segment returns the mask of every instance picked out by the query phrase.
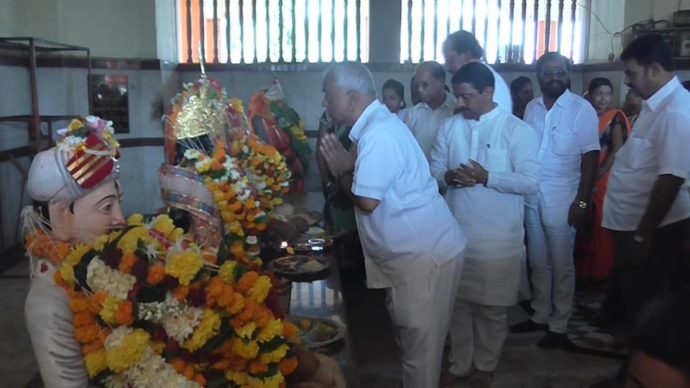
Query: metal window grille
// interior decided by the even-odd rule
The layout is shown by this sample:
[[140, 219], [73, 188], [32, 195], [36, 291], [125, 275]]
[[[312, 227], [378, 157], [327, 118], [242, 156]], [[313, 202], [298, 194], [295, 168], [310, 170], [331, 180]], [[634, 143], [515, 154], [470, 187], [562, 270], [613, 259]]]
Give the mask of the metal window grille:
[[178, 49], [180, 62], [198, 63], [200, 53], [207, 63], [286, 63], [358, 61], [367, 62], [369, 55], [369, 0], [178, 0], [179, 45]]
[[539, 56], [548, 51], [557, 51], [570, 58], [576, 63], [581, 63], [584, 59], [584, 42], [586, 30], [586, 13], [576, 0], [402, 0], [401, 23], [401, 63], [416, 63], [424, 61], [433, 60], [443, 63], [442, 46], [445, 39], [450, 33], [462, 29], [473, 33], [484, 49], [487, 63], [534, 63]]

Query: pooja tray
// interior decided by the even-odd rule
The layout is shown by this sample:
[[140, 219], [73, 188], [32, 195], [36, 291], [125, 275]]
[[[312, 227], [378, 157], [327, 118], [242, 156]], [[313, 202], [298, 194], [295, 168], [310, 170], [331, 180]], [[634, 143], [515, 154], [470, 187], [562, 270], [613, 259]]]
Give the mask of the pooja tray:
[[335, 348], [344, 338], [346, 330], [345, 325], [335, 320], [324, 318], [320, 318], [300, 316], [289, 315], [286, 319], [298, 327], [300, 337], [303, 345], [310, 349], [317, 350], [325, 350], [331, 348]]
[[272, 271], [279, 276], [295, 282], [309, 282], [324, 279], [330, 274], [330, 265], [328, 261], [322, 257], [303, 255], [293, 255], [279, 258], [268, 263], [268, 269]]

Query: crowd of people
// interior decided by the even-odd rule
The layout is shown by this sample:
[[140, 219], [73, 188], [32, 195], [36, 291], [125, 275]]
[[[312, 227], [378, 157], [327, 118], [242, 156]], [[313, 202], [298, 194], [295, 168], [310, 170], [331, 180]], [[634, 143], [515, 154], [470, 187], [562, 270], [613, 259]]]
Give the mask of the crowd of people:
[[[325, 128], [319, 133], [318, 150], [328, 207], [334, 207], [332, 187], [350, 205], [363, 250], [367, 287], [386, 289], [387, 306], [401, 351], [403, 387], [450, 386], [463, 379], [474, 387], [490, 387], [508, 332], [544, 332], [537, 346], [546, 349], [573, 347], [567, 335], [577, 281], [599, 283], [608, 281], [607, 317], [633, 351], [630, 364], [625, 364], [611, 386], [623, 386], [626, 378], [650, 386], [672, 386], [670, 382], [640, 366], [650, 357], [678, 373], [685, 385], [690, 384], [687, 349], [684, 357], [646, 348], [654, 320], [672, 319], [645, 313], [646, 307], [656, 298], [686, 286], [690, 268], [686, 247], [690, 221], [690, 193], [685, 183], [690, 173], [690, 154], [682, 149], [690, 140], [690, 95], [674, 74], [672, 51], [658, 35], [648, 35], [634, 40], [620, 55], [628, 91], [622, 109], [611, 107], [615, 86], [606, 78], [592, 78], [584, 97], [570, 91], [571, 62], [556, 51], [541, 55], [535, 66], [541, 96], [535, 98], [530, 77], [518, 77], [509, 85], [482, 58], [484, 52], [472, 34], [461, 30], [448, 36], [442, 47], [446, 66], [432, 61], [418, 65], [410, 83], [413, 106], [405, 108], [403, 84], [391, 79], [384, 84], [379, 103], [371, 73], [363, 64], [345, 63], [332, 66], [324, 78], [324, 107], [331, 127], [342, 128], [340, 132]], [[516, 304], [520, 296], [529, 298], [531, 318], [508, 328], [507, 308]], [[441, 371], [445, 335], [450, 334], [449, 370]]]
[[[472, 387], [490, 387], [509, 332], [543, 332], [536, 346], [546, 349], [571, 348], [567, 334], [578, 277], [583, 283], [609, 281], [605, 315], [630, 349], [630, 358], [607, 386], [690, 387], [687, 284], [690, 277], [690, 191], [686, 182], [690, 173], [690, 154], [684, 148], [690, 141], [690, 94], [674, 74], [672, 51], [659, 35], [646, 35], [631, 42], [620, 55], [628, 90], [622, 110], [610, 107], [616, 87], [606, 78], [592, 78], [584, 98], [570, 91], [571, 61], [557, 52], [546, 53], [537, 60], [534, 74], [542, 94], [535, 98], [531, 78], [519, 77], [509, 84], [483, 60], [483, 50], [472, 33], [457, 31], [443, 42], [444, 65], [431, 61], [419, 64], [410, 81], [412, 106], [406, 107], [403, 83], [391, 79], [383, 85], [380, 103], [371, 73], [363, 64], [346, 62], [331, 66], [322, 81], [324, 113], [320, 119], [317, 160], [326, 200], [324, 218], [330, 227], [345, 233], [353, 252], [360, 251], [368, 287], [386, 290], [386, 304], [401, 352], [402, 387], [419, 388], [450, 386], [464, 379]], [[70, 243], [96, 244], [99, 236], [126, 223], [120, 205], [117, 144], [106, 121], [94, 119], [83, 124], [79, 142], [67, 142], [36, 155], [30, 170], [27, 190], [36, 204], [24, 212], [25, 221], [44, 240], [28, 243], [33, 280], [24, 311], [41, 372], [48, 386], [85, 386], [87, 379], [83, 356], [74, 338], [70, 302], [57, 286], [55, 275], [62, 260], [69, 260]], [[334, 362], [297, 347], [293, 383], [307, 386], [342, 387]], [[177, 201], [186, 210], [220, 223], [219, 210], [213, 207], [216, 195], [182, 170]], [[292, 144], [273, 122], [262, 115], [257, 102], [250, 107], [251, 122], [259, 122], [268, 143]], [[531, 317], [509, 328], [507, 311], [522, 298], [529, 299]], [[294, 150], [288, 161], [297, 182], [304, 177], [303, 156]], [[449, 342], [448, 369], [442, 371], [445, 342]], [[260, 95], [263, 104], [270, 104], [268, 95]]]

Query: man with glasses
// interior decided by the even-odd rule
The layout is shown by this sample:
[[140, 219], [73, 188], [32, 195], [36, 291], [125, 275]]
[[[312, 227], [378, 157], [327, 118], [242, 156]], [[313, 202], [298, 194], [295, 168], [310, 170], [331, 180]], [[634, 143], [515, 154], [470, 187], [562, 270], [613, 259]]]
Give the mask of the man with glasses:
[[558, 53], [551, 52], [542, 56], [536, 64], [537, 76], [543, 96], [530, 102], [526, 108], [524, 120], [533, 127], [541, 138], [538, 157], [541, 162], [539, 177], [540, 192], [526, 197], [525, 213], [528, 255], [533, 295], [531, 303], [534, 312], [530, 320], [513, 326], [512, 332], [548, 331], [537, 345], [543, 348], [560, 348], [568, 344], [566, 334], [568, 321], [571, 313], [575, 286], [575, 271], [573, 253], [576, 228], [584, 221], [588, 210], [599, 157], [598, 119], [595, 111], [586, 100], [569, 92], [570, 61]]

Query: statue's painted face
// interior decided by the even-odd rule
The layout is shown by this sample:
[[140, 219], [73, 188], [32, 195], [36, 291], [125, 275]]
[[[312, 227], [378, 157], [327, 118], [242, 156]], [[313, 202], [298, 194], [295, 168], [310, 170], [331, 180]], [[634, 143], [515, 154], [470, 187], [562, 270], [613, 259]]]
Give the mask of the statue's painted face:
[[117, 183], [113, 181], [104, 184], [78, 199], [71, 204], [62, 202], [51, 204], [50, 208], [51, 224], [56, 235], [62, 239], [72, 242], [91, 243], [98, 237], [112, 230], [124, 226], [125, 222], [120, 203], [121, 194]]

